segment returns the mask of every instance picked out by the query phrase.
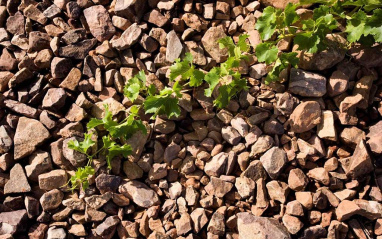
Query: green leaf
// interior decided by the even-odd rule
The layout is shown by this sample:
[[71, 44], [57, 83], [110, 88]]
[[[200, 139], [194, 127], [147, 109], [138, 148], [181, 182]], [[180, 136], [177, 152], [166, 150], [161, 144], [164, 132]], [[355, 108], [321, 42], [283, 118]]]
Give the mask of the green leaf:
[[246, 39], [250, 38], [249, 37], [249, 35], [247, 34], [241, 34], [239, 37], [238, 44], [237, 42], [237, 47], [239, 47], [240, 51], [244, 52], [248, 52], [250, 49], [250, 45], [246, 42]]
[[207, 73], [205, 77], [205, 81], [209, 84], [209, 86], [206, 90], [205, 88], [205, 94], [207, 97], [211, 97], [213, 92], [215, 88], [219, 83], [220, 79], [221, 68], [215, 67], [211, 69], [209, 73]]
[[88, 149], [95, 145], [96, 142], [91, 139], [92, 135], [92, 134], [85, 133], [84, 136], [85, 136], [83, 141], [81, 142], [80, 142], [76, 140], [72, 140], [68, 142], [68, 146], [69, 148], [77, 151], [84, 154], [87, 154]]
[[229, 36], [225, 36], [227, 37], [224, 37], [218, 40], [219, 46], [221, 49], [226, 48], [228, 49], [229, 55], [229, 56], [233, 56], [234, 54], [234, 50], [236, 46], [235, 45], [231, 37]]
[[259, 32], [262, 39], [262, 40], [266, 40], [270, 39], [272, 35], [273, 35], [276, 29], [276, 22], [277, 18], [276, 14], [277, 10], [273, 7], [269, 6], [264, 9], [261, 17], [259, 17], [256, 23], [255, 27]]
[[266, 78], [265, 83], [268, 84], [272, 82], [277, 81], [279, 80], [279, 76], [281, 72], [285, 69], [287, 69], [291, 64], [291, 66], [296, 68], [298, 66], [299, 60], [297, 57], [298, 54], [295, 52], [291, 52], [289, 53], [282, 53], [278, 59], [277, 59], [275, 64], [271, 72], [269, 72]]
[[273, 44], [275, 43], [261, 43], [257, 45], [256, 50], [256, 57], [257, 57], [259, 62], [265, 62], [266, 64], [270, 64], [275, 61], [276, 61], [278, 53], [278, 48]]
[[112, 117], [113, 117], [112, 113], [109, 109], [107, 104], [104, 104], [104, 109], [105, 111], [104, 116], [101, 120], [99, 119], [92, 118], [88, 123], [87, 125], [87, 129], [89, 130], [96, 127], [100, 125], [103, 125], [105, 129], [107, 129], [113, 126], [115, 126], [119, 124], [113, 120]]
[[285, 8], [284, 13], [285, 15], [284, 19], [284, 23], [287, 27], [291, 26], [291, 25], [299, 20], [299, 16], [297, 15], [296, 10], [297, 5], [296, 4], [288, 3]]
[[359, 11], [353, 15], [351, 20], [348, 20], [345, 32], [349, 33], [348, 34], [347, 39], [350, 43], [357, 42], [361, 37], [361, 36], [365, 34], [365, 28], [367, 16], [365, 12], [361, 11]]
[[314, 53], [318, 51], [318, 45], [319, 45], [321, 40], [318, 35], [315, 35], [311, 32], [305, 32], [297, 34], [294, 38], [294, 43], [297, 44], [298, 44], [298, 50], [304, 50], [310, 53]]
[[191, 53], [187, 52], [185, 57], [182, 62], [180, 59], [177, 59], [175, 63], [170, 67], [170, 75], [169, 77], [171, 81], [174, 81], [177, 77], [181, 76], [182, 81], [183, 80], [189, 80], [189, 84], [191, 87], [195, 87], [200, 86], [203, 82], [204, 77], [204, 73], [202, 71], [195, 69], [195, 67], [192, 63], [193, 58]]
[[376, 42], [382, 42], [382, 9], [376, 9], [368, 20], [365, 29], [365, 34], [367, 35], [372, 34]]
[[144, 107], [146, 114], [154, 114], [153, 117], [154, 119], [157, 115], [164, 114], [169, 118], [173, 116], [177, 117], [181, 114], [178, 104], [179, 100], [182, 96], [181, 92], [180, 92], [182, 88], [179, 82], [175, 82], [172, 88], [166, 88], [161, 91], [159, 95], [151, 95], [147, 97], [144, 103]]
[[140, 71], [140, 72], [130, 79], [129, 79], [124, 87], [124, 94], [130, 101], [134, 102], [138, 97], [140, 93], [141, 92], [146, 90], [146, 78], [144, 70]]
[[69, 181], [71, 185], [71, 189], [73, 190], [81, 186], [83, 190], [86, 190], [88, 187], [89, 186], [88, 177], [95, 174], [95, 170], [90, 166], [87, 166], [78, 168], [73, 177], [72, 175]]

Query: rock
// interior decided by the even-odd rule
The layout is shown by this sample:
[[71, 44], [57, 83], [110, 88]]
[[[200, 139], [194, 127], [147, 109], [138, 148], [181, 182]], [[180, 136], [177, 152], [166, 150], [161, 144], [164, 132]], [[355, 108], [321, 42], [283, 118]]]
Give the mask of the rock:
[[321, 108], [319, 104], [315, 101], [307, 101], [299, 104], [294, 110], [290, 117], [290, 120], [291, 130], [297, 133], [300, 133], [305, 132], [313, 128], [321, 122]]
[[8, 71], [1, 71], [0, 74], [0, 92], [5, 92], [8, 88], [8, 84], [10, 80], [14, 75], [14, 74]]
[[40, 189], [47, 190], [56, 189], [54, 188], [59, 188], [66, 184], [68, 179], [67, 175], [65, 170], [60, 169], [58, 170], [53, 170], [47, 173], [41, 174], [38, 176], [38, 180]]
[[322, 111], [321, 121], [320, 124], [317, 125], [317, 134], [321, 139], [325, 139], [333, 141], [337, 141], [337, 134], [336, 129], [334, 123], [334, 115], [332, 111], [328, 110], [324, 111]]
[[46, 239], [65, 239], [67, 235], [64, 229], [65, 228], [51, 227], [50, 227], [47, 232], [47, 236]]
[[40, 199], [40, 203], [44, 211], [49, 211], [55, 209], [59, 207], [63, 199], [64, 195], [62, 192], [57, 189], [53, 189], [53, 190], [47, 192], [42, 195]]
[[289, 233], [293, 234], [293, 235], [298, 233], [304, 225], [300, 220], [300, 219], [294, 216], [293, 216], [286, 214], [285, 214], [282, 219], [282, 221], [284, 225], [287, 229]]
[[228, 54], [227, 53], [227, 49], [220, 49], [219, 45], [217, 41], [222, 38], [227, 36], [226, 35], [222, 29], [223, 28], [215, 27], [210, 27], [205, 33], [201, 41], [205, 51], [218, 63], [224, 62], [227, 58]]
[[379, 143], [382, 142], [382, 134], [379, 132], [382, 132], [382, 121], [379, 121], [379, 122], [369, 127], [369, 132], [366, 136], [368, 139], [367, 143], [369, 146], [372, 152], [373, 152], [376, 154], [382, 154], [382, 145]]
[[369, 47], [361, 45], [359, 46], [355, 46], [351, 48], [348, 52], [354, 59], [356, 63], [368, 68], [379, 67], [382, 63], [382, 55], [381, 57], [382, 50], [382, 46], [378, 45], [373, 47]]
[[233, 184], [229, 182], [227, 182], [219, 178], [213, 177], [211, 177], [210, 181], [205, 188], [204, 188], [209, 195], [213, 195], [220, 198], [224, 197], [232, 188], [233, 186]]
[[0, 154], [4, 154], [8, 152], [10, 152], [9, 151], [13, 145], [13, 143], [12, 136], [8, 133], [6, 128], [4, 126], [0, 126]]
[[143, 175], [143, 170], [135, 163], [131, 162], [127, 160], [123, 164], [123, 169], [124, 173], [128, 176], [126, 177], [133, 180], [134, 179], [136, 179], [141, 178]]
[[115, 48], [118, 50], [123, 50], [129, 48], [137, 42], [138, 42], [139, 39], [142, 33], [142, 29], [135, 23], [134, 23], [124, 31], [120, 37], [121, 38], [119, 38], [115, 40], [111, 40], [110, 42], [113, 48]]
[[105, 219], [105, 221], [98, 225], [95, 231], [98, 236], [105, 238], [112, 238], [117, 228], [117, 225], [120, 221], [118, 217], [119, 216], [110, 216]]
[[83, 141], [77, 137], [70, 137], [72, 138], [68, 138], [63, 141], [63, 145], [62, 149], [63, 155], [72, 165], [76, 167], [79, 166], [83, 166], [85, 163], [87, 159], [86, 155], [74, 150], [69, 148], [68, 145], [69, 142], [74, 140]]
[[326, 92], [326, 78], [323, 76], [318, 74], [305, 71], [298, 69], [292, 68], [290, 72], [289, 88], [288, 89], [291, 93], [299, 95], [305, 97], [322, 97]]
[[167, 166], [164, 162], [164, 164], [159, 164], [155, 163], [150, 170], [148, 176], [151, 181], [153, 181], [161, 179], [167, 176]]
[[105, 8], [101, 5], [97, 5], [84, 9], [83, 12], [84, 16], [89, 27], [91, 33], [98, 41], [102, 42], [106, 40], [108, 40], [113, 36], [115, 32], [115, 28], [112, 24], [109, 14]]
[[29, 158], [29, 165], [25, 166], [25, 168], [26, 174], [29, 179], [33, 181], [38, 181], [38, 177], [39, 175], [48, 171], [52, 170], [52, 165], [51, 158], [48, 152], [40, 151], [42, 150], [36, 150]]
[[63, 107], [65, 103], [66, 97], [66, 93], [64, 89], [60, 88], [52, 88], [48, 90], [43, 100], [42, 105], [43, 108], [48, 109], [54, 111], [56, 111]]
[[364, 140], [360, 140], [353, 154], [350, 159], [349, 163], [349, 167], [347, 169], [347, 176], [348, 176], [354, 179], [359, 178], [365, 176], [374, 170], [373, 164], [371, 158], [369, 154]]
[[187, 213], [183, 213], [180, 218], [180, 219], [175, 220], [174, 223], [177, 231], [177, 235], [180, 236], [180, 235], [184, 235], [190, 231], [191, 231], [192, 227], [191, 222], [191, 218], [189, 214]]
[[173, 182], [175, 183], [171, 183], [169, 189], [169, 194], [170, 198], [174, 200], [180, 196], [182, 192], [182, 185], [178, 182]]
[[14, 35], [22, 35], [25, 33], [25, 29], [24, 24], [25, 22], [23, 14], [21, 12], [17, 12], [13, 15], [8, 17], [6, 23], [6, 27], [7, 31]]
[[356, 127], [351, 127], [347, 128], [344, 128], [340, 135], [340, 138], [343, 143], [353, 148], [357, 148], [356, 147], [359, 143], [361, 140], [365, 140], [365, 132], [362, 130]]
[[131, 181], [123, 181], [120, 186], [119, 188], [119, 192], [123, 194], [133, 201], [136, 204], [141, 207], [147, 208], [156, 205], [160, 204], [160, 200], [156, 192], [148, 187], [144, 183], [137, 181], [133, 180]]
[[330, 239], [345, 239], [347, 235], [348, 229], [348, 225], [344, 223], [337, 221], [338, 220], [333, 220], [332, 222], [331, 220], [328, 230], [327, 238]]
[[274, 141], [273, 138], [267, 135], [261, 135], [255, 143], [255, 144], [252, 145], [251, 152], [250, 156], [255, 157], [265, 152], [269, 149], [274, 145]]
[[235, 182], [235, 186], [239, 194], [243, 199], [248, 198], [254, 196], [254, 193], [256, 185], [255, 181], [246, 177], [238, 177]]
[[117, 190], [119, 186], [122, 179], [120, 178], [122, 177], [112, 175], [104, 174], [105, 173], [98, 175], [95, 180], [96, 186], [99, 191], [103, 194], [107, 192], [111, 192], [115, 193]]
[[236, 145], [240, 142], [241, 138], [241, 136], [238, 131], [234, 128], [230, 126], [227, 126], [222, 128], [222, 136], [224, 139], [225, 140], [232, 145]]
[[251, 179], [254, 181], [256, 181], [261, 178], [265, 179], [267, 178], [267, 174], [263, 167], [261, 162], [259, 160], [255, 160], [251, 162], [245, 171], [244, 170], [240, 176], [241, 177], [246, 177]]
[[224, 215], [221, 209], [225, 209], [221, 207], [213, 214], [212, 215], [211, 219], [209, 225], [208, 223], [207, 231], [215, 235], [223, 236], [225, 232], [225, 225], [224, 221], [225, 221]]
[[10, 171], [10, 178], [4, 187], [4, 194], [19, 193], [23, 193], [30, 192], [31, 188], [29, 184], [26, 176], [24, 172], [23, 167], [19, 164], [15, 164], [15, 165]]
[[77, 59], [82, 60], [86, 57], [91, 49], [97, 44], [97, 40], [95, 39], [86, 39], [86, 40], [66, 46], [62, 47], [59, 48], [59, 56], [61, 57], [65, 57]]
[[[24, 209], [15, 211], [7, 212], [1, 212], [0, 215], [0, 227], [1, 235], [9, 234], [13, 234], [26, 232], [26, 231], [28, 227], [28, 220], [27, 211]], [[9, 238], [13, 238], [12, 236]]]
[[169, 134], [173, 132], [175, 130], [176, 126], [174, 122], [175, 121], [165, 120], [164, 120], [158, 117], [156, 117], [154, 129], [156, 133], [157, 132], [164, 134]]
[[271, 179], [277, 179], [284, 167], [287, 162], [287, 156], [284, 150], [281, 149], [277, 147], [274, 147], [270, 149], [260, 157], [260, 160], [264, 168], [267, 172]]
[[71, 59], [56, 57], [54, 57], [51, 63], [51, 73], [53, 78], [65, 78], [68, 74], [72, 68], [72, 62], [69, 60]]
[[327, 92], [330, 97], [333, 97], [339, 95], [343, 93], [348, 89], [349, 85], [349, 77], [341, 71], [338, 70], [333, 72], [328, 81], [327, 88]]
[[28, 52], [32, 52], [39, 51], [45, 49], [49, 49], [50, 47], [50, 43], [51, 39], [47, 33], [45, 33], [37, 31], [33, 31], [29, 33], [29, 43]]
[[4, 103], [6, 107], [12, 111], [25, 116], [29, 118], [38, 118], [39, 113], [36, 109], [29, 106], [23, 103], [17, 102], [19, 101], [9, 100], [4, 100]]
[[198, 233], [199, 233], [202, 228], [207, 224], [208, 220], [208, 218], [206, 214], [205, 209], [201, 208], [196, 208], [190, 215], [192, 220], [192, 224], [195, 232]]
[[[283, 0], [260, 0], [260, 3], [266, 6], [272, 6], [276, 8], [283, 9], [284, 9], [289, 2], [293, 4], [296, 4], [300, 1], [296, 0], [289, 1]], [[249, 10], [253, 10], [251, 6], [249, 9]], [[248, 9], [248, 6], [247, 7]]]
[[295, 168], [297, 169], [293, 169], [289, 172], [288, 183], [289, 187], [293, 190], [297, 191], [301, 191], [305, 189], [305, 188], [309, 182], [309, 180], [306, 176], [301, 169]]
[[167, 45], [172, 47], [167, 47], [166, 50], [166, 60], [171, 63], [175, 61], [175, 59], [179, 58], [183, 50], [183, 46], [175, 31], [173, 30], [174, 31], [170, 31], [167, 35]]
[[316, 168], [312, 169], [307, 173], [307, 175], [308, 177], [313, 179], [325, 185], [329, 185], [330, 181], [329, 173], [323, 168], [319, 167]]
[[158, 10], [154, 9], [152, 11], [147, 13], [144, 17], [144, 20], [157, 26], [161, 28], [167, 24], [168, 24], [169, 20], [169, 19], [161, 14]]
[[304, 70], [321, 71], [331, 68], [344, 59], [346, 51], [341, 45], [346, 44], [346, 40], [338, 34], [329, 34], [326, 36], [327, 44], [328, 48], [326, 50], [318, 52], [313, 54], [302, 51], [298, 51], [296, 50], [298, 45], [293, 46], [293, 50], [298, 52], [299, 62], [299, 68]]
[[205, 164], [204, 170], [207, 175], [216, 177], [220, 177], [220, 175], [225, 174], [228, 160], [228, 154], [222, 152], [212, 157], [212, 159]]
[[362, 95], [362, 99], [357, 105], [358, 108], [365, 109], [368, 107], [369, 103], [370, 92], [372, 87], [375, 76], [369, 75], [371, 76], [366, 76], [362, 77], [359, 81], [357, 81], [353, 89], [353, 94], [354, 96], [358, 94]]
[[267, 190], [270, 198], [273, 200], [279, 201], [280, 203], [285, 204], [287, 196], [289, 192], [289, 188], [287, 184], [283, 182], [274, 180], [269, 182], [266, 185]]
[[248, 212], [237, 213], [238, 218], [237, 223], [239, 235], [239, 239], [244, 239], [269, 238], [290, 239], [291, 237], [288, 232], [286, 228], [276, 220], [264, 217], [259, 217], [252, 214]]
[[77, 68], [72, 68], [71, 70], [66, 77], [61, 83], [59, 86], [62, 88], [74, 91], [76, 90], [79, 83], [81, 79], [81, 71]]
[[33, 73], [27, 68], [23, 68], [20, 70], [15, 74], [11, 77], [8, 83], [9, 88], [13, 88], [23, 83], [28, 81], [29, 80], [33, 77]]
[[87, 234], [87, 233], [84, 226], [81, 224], [76, 224], [72, 225], [68, 231], [71, 234], [77, 236], [86, 236]]
[[178, 155], [181, 150], [181, 147], [178, 145], [174, 143], [172, 143], [165, 149], [164, 154], [164, 161], [167, 163], [171, 163], [171, 161], [175, 159]]

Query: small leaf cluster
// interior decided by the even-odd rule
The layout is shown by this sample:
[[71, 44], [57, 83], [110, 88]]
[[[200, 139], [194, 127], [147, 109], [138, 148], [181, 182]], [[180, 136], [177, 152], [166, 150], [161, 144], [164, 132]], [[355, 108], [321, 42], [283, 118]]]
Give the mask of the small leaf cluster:
[[228, 36], [218, 40], [220, 49], [226, 48], [228, 53], [228, 57], [226, 61], [222, 63], [218, 67], [214, 67], [208, 72], [200, 71], [193, 63], [193, 57], [191, 53], [186, 53], [183, 59], [176, 59], [175, 63], [170, 68], [169, 80], [174, 83], [171, 88], [166, 88], [157, 92], [155, 86], [151, 85], [147, 87], [143, 70], [128, 81], [125, 86], [124, 93], [127, 98], [131, 101], [136, 100], [139, 94], [146, 98], [143, 104], [146, 114], [153, 114], [153, 119], [158, 115], [165, 115], [169, 118], [179, 116], [181, 112], [178, 104], [179, 100], [182, 96], [182, 90], [184, 86], [198, 87], [205, 83], [209, 84], [205, 91], [205, 95], [210, 98], [216, 90], [217, 96], [214, 101], [215, 106], [219, 108], [223, 108], [227, 106], [231, 98], [235, 96], [240, 91], [247, 88], [247, 83], [246, 79], [242, 78], [239, 72], [241, 61], [248, 60], [248, 56], [244, 54], [249, 52], [250, 48], [246, 40], [249, 36], [245, 34], [239, 36], [237, 44], [233, 42], [232, 38]]
[[[147, 133], [146, 128], [142, 121], [138, 119], [138, 114], [139, 108], [135, 106], [131, 107], [128, 116], [120, 122], [113, 120], [113, 116], [106, 103], [104, 106], [105, 111], [103, 119], [92, 118], [88, 123], [87, 128], [88, 133], [84, 133], [84, 141], [72, 140], [68, 142], [68, 147], [74, 150], [86, 155], [88, 159], [88, 162], [86, 166], [78, 168], [74, 175], [70, 178], [69, 182], [72, 190], [81, 187], [84, 191], [88, 186], [88, 180], [89, 176], [94, 175], [95, 171], [91, 165], [94, 157], [101, 154], [105, 156], [108, 167], [111, 170], [111, 162], [113, 158], [119, 156], [128, 157], [132, 152], [131, 146], [127, 144], [117, 143], [118, 142], [123, 142], [131, 137], [131, 136], [138, 131], [142, 131], [145, 135]], [[94, 152], [93, 148], [98, 143], [92, 139], [95, 128], [102, 128], [108, 133], [102, 137], [102, 147]]]
[[[278, 42], [289, 37], [293, 39], [294, 44], [298, 46], [297, 50], [304, 51], [308, 53], [315, 53], [327, 49], [326, 34], [337, 33], [341, 34], [339, 20], [346, 20], [346, 30], [342, 33], [347, 33], [347, 40], [351, 43], [360, 43], [364, 45], [371, 45], [377, 42], [382, 42], [382, 7], [382, 0], [301, 0], [299, 4], [288, 3], [284, 10], [279, 9], [269, 6], [265, 8], [262, 15], [258, 20], [255, 27], [259, 32], [263, 42], [258, 45], [255, 50], [259, 62], [263, 62], [269, 65], [273, 65], [273, 69], [268, 74], [265, 80], [266, 83], [277, 81], [281, 72], [290, 66], [297, 67], [299, 60], [294, 52], [288, 53], [280, 52], [276, 46]], [[320, 4], [313, 11], [312, 17], [304, 20], [300, 20], [296, 12], [297, 7], [308, 4]]]

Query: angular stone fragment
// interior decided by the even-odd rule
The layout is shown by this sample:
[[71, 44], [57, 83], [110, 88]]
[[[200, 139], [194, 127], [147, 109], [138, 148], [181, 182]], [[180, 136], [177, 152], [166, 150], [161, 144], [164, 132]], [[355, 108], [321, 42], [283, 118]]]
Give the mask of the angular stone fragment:
[[271, 179], [277, 179], [277, 178], [282, 171], [287, 161], [287, 156], [284, 150], [281, 149], [277, 147], [273, 147], [265, 153], [260, 157], [260, 160], [264, 168], [267, 172]]
[[60, 84], [59, 86], [62, 88], [63, 88], [74, 91], [76, 90], [79, 83], [81, 79], [81, 71], [77, 68], [72, 68], [71, 70], [66, 77]]
[[10, 171], [10, 178], [4, 187], [4, 194], [19, 193], [23, 193], [30, 192], [31, 188], [29, 184], [23, 169], [21, 165], [20, 164], [16, 164]]
[[85, 9], [83, 11], [84, 16], [89, 27], [90, 31], [95, 38], [99, 41], [102, 42], [111, 38], [115, 32], [115, 29], [111, 22], [111, 20], [109, 14], [103, 5], [96, 5]]
[[321, 108], [319, 104], [315, 101], [307, 101], [299, 104], [294, 110], [290, 117], [290, 121], [291, 129], [293, 132], [300, 133], [305, 132], [313, 128], [321, 122]]
[[254, 196], [254, 192], [256, 185], [255, 181], [252, 180], [252, 179], [245, 177], [237, 177], [235, 183], [235, 187], [236, 187], [239, 194], [243, 199], [253, 196]]
[[42, 150], [36, 150], [29, 158], [29, 165], [25, 166], [25, 168], [26, 174], [29, 179], [33, 181], [38, 181], [38, 177], [39, 175], [48, 171], [52, 169], [52, 165], [51, 158], [48, 152], [40, 151]]
[[112, 47], [117, 49], [118, 50], [123, 50], [129, 48], [137, 42], [138, 42], [139, 39], [142, 33], [142, 29], [135, 23], [134, 23], [124, 31], [120, 37], [121, 38], [119, 38], [115, 40], [111, 40], [110, 42], [112, 45]]
[[49, 110], [56, 111], [63, 107], [65, 103], [66, 97], [66, 93], [64, 89], [60, 88], [51, 88], [46, 93], [42, 103], [42, 107]]
[[368, 139], [367, 143], [370, 147], [371, 151], [372, 151], [376, 154], [382, 154], [382, 143], [381, 145], [382, 139], [382, 121], [380, 121], [377, 123], [369, 127], [369, 132], [366, 136]]
[[293, 68], [291, 70], [289, 84], [289, 91], [295, 94], [297, 94], [304, 97], [322, 97], [326, 92], [326, 79], [325, 77], [318, 74], [313, 73]]
[[205, 164], [204, 170], [207, 175], [211, 176], [218, 177], [223, 174], [225, 174], [226, 169], [228, 160], [228, 154], [221, 152], [213, 157], [212, 159]]
[[27, 68], [23, 68], [20, 70], [14, 75], [10, 79], [8, 84], [9, 88], [13, 88], [33, 78], [33, 73]]
[[130, 199], [136, 204], [141, 207], [147, 208], [156, 205], [160, 204], [160, 200], [156, 192], [148, 187], [147, 185], [141, 182], [134, 180], [130, 181], [123, 181], [120, 186], [119, 188], [119, 192], [125, 195]]
[[35, 151], [36, 147], [43, 143], [47, 139], [50, 137], [49, 131], [37, 120], [31, 119], [24, 117], [20, 117], [18, 123], [14, 139], [14, 159], [17, 160], [29, 155]]
[[255, 160], [251, 162], [247, 168], [240, 176], [241, 177], [246, 177], [256, 181], [261, 178], [265, 179], [267, 178], [267, 174], [263, 167], [261, 162], [259, 161], [261, 160]]
[[213, 195], [217, 197], [221, 198], [231, 190], [233, 186], [233, 184], [229, 182], [227, 182], [219, 178], [213, 177], [211, 177], [211, 179], [209, 183], [205, 188], [206, 192], [210, 195]]
[[227, 50], [226, 48], [220, 49], [219, 44], [217, 41], [222, 38], [227, 36], [226, 35], [222, 29], [223, 28], [217, 27], [210, 27], [205, 33], [201, 41], [205, 51], [218, 63], [220, 63], [226, 60], [228, 55], [227, 54]]
[[44, 211], [47, 211], [55, 209], [59, 207], [63, 199], [64, 195], [61, 191], [57, 189], [53, 189], [53, 190], [47, 192], [42, 195], [40, 199], [40, 203]]
[[58, 51], [59, 51], [59, 56], [62, 57], [72, 58], [82, 60], [86, 57], [91, 49], [97, 44], [97, 40], [93, 38], [94, 39], [87, 39], [80, 42], [69, 45], [68, 46], [60, 47]]
[[239, 235], [239, 239], [248, 239], [267, 238], [290, 239], [291, 237], [288, 232], [286, 228], [276, 220], [274, 219], [263, 217], [258, 217], [248, 212], [237, 213], [238, 220], [237, 223]]
[[227, 126], [222, 128], [222, 136], [224, 139], [225, 140], [232, 145], [236, 145], [240, 142], [241, 138], [241, 136], [238, 131], [234, 128], [230, 126]]
[[334, 115], [332, 111], [328, 110], [326, 111], [322, 111], [321, 121], [319, 125], [317, 127], [317, 134], [321, 139], [325, 139], [333, 141], [337, 141], [337, 133], [335, 128], [334, 119]]
[[296, 169], [292, 169], [289, 173], [288, 181], [288, 185], [291, 189], [297, 191], [303, 191], [309, 182], [309, 180], [301, 169], [297, 168]]
[[166, 49], [166, 60], [171, 63], [175, 61], [175, 59], [179, 58], [183, 50], [183, 46], [175, 31], [173, 30], [174, 31], [170, 31], [167, 35], [167, 43], [168, 47]]
[[47, 190], [51, 190], [57, 188], [59, 188], [66, 184], [68, 179], [66, 171], [61, 169], [57, 169], [59, 170], [53, 170], [47, 173], [41, 174], [38, 177], [39, 185], [40, 189]]
[[174, 222], [177, 232], [177, 234], [178, 236], [183, 235], [190, 231], [191, 231], [192, 227], [191, 222], [191, 218], [189, 214], [187, 213], [185, 213], [181, 215], [180, 219], [175, 220]]
[[207, 224], [208, 220], [208, 218], [206, 214], [205, 209], [201, 208], [197, 208], [190, 214], [192, 221], [193, 227], [195, 232], [197, 233]]
[[338, 71], [333, 72], [331, 76], [328, 81], [327, 88], [327, 92], [329, 96], [333, 97], [339, 95], [343, 93], [348, 89], [349, 85], [349, 78], [346, 74], [341, 71], [337, 70]]
[[349, 162], [349, 166], [347, 169], [347, 175], [354, 179], [363, 177], [374, 170], [373, 164], [370, 156], [367, 149], [366, 144], [364, 140], [360, 140]]
[[266, 185], [267, 190], [270, 198], [273, 200], [279, 201], [280, 203], [284, 204], [286, 203], [286, 199], [289, 192], [289, 188], [287, 184], [283, 182], [274, 180], [269, 182]]
[[[1, 234], [5, 236], [7, 234], [25, 233], [28, 227], [28, 220], [27, 211], [24, 209], [15, 211], [8, 212], [4, 212], [0, 213], [0, 228]], [[13, 238], [11, 234], [10, 237], [5, 237], [10, 239]]]
[[55, 78], [65, 78], [72, 68], [72, 61], [71, 63], [70, 59], [64, 58], [54, 57], [51, 63], [51, 73], [54, 79]]
[[369, 100], [370, 94], [372, 87], [374, 79], [375, 81], [375, 76], [369, 75], [371, 76], [365, 76], [363, 77], [358, 81], [356, 83], [353, 90], [353, 94], [354, 96], [358, 94], [362, 95], [362, 99], [357, 105], [358, 108], [365, 109], [367, 108], [369, 104]]

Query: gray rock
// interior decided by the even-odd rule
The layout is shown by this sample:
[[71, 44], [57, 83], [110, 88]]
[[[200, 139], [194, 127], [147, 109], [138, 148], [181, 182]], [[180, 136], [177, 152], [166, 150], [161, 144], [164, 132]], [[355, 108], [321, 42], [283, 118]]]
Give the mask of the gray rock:
[[173, 30], [167, 34], [167, 45], [168, 47], [166, 49], [166, 60], [171, 63], [175, 61], [175, 59], [179, 58], [183, 50], [183, 46], [175, 31]]
[[292, 68], [290, 74], [289, 86], [288, 90], [292, 93], [297, 94], [304, 97], [322, 97], [326, 92], [326, 78], [318, 74], [305, 71], [298, 69]]
[[67, 234], [66, 233], [64, 229], [63, 228], [51, 227], [50, 227], [47, 232], [47, 236], [46, 239], [66, 239]]
[[264, 168], [267, 172], [271, 179], [277, 179], [284, 167], [287, 162], [287, 156], [284, 150], [281, 149], [277, 147], [273, 147], [265, 153], [260, 157], [260, 160]]

